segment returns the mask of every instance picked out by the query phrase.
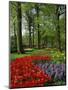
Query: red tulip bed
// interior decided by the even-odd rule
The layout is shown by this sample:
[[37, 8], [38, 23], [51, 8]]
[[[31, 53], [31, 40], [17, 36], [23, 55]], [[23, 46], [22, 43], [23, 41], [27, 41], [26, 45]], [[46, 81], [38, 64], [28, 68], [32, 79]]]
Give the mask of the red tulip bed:
[[11, 69], [10, 76], [10, 88], [14, 88], [27, 87], [43, 86], [44, 86], [44, 84], [52, 80], [50, 76], [46, 73], [38, 66], [35, 64], [36, 62], [34, 64], [34, 61], [45, 61], [49, 62], [50, 61], [50, 57], [46, 56], [26, 56], [22, 58], [17, 58], [17, 59], [11, 62], [10, 63], [10, 71]]

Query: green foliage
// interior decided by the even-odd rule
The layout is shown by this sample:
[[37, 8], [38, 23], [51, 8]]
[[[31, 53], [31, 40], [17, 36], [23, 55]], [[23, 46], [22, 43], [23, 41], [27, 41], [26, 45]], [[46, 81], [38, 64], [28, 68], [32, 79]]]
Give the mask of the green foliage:
[[47, 56], [45, 55], [51, 56], [53, 63], [58, 63], [56, 64], [61, 63], [65, 63], [65, 53], [63, 52], [58, 51], [60, 50], [53, 48], [55, 49], [50, 48], [46, 48], [46, 49], [37, 50], [32, 53], [31, 55], [37, 55], [41, 56], [39, 55], [43, 56]]
[[[57, 24], [57, 18], [56, 13], [57, 13], [61, 12], [61, 13], [65, 10], [64, 7], [66, 6], [62, 5], [58, 5], [48, 4], [32, 3], [21, 3], [22, 19], [25, 19], [21, 21], [24, 23], [22, 23], [24, 27], [22, 27], [22, 30], [25, 29], [25, 33], [22, 37], [23, 46], [28, 46], [29, 48], [29, 21], [30, 23], [31, 33], [31, 37], [32, 43], [33, 45], [33, 29], [34, 31], [34, 44], [37, 49], [38, 45], [38, 27], [37, 27], [39, 24], [40, 37], [39, 35], [40, 39], [40, 43], [41, 47], [40, 45], [41, 49], [43, 47], [53, 47], [58, 48], [58, 44], [57, 37], [58, 39], [57, 32], [57, 28], [56, 30]], [[12, 34], [14, 38], [14, 22], [15, 24], [15, 28], [16, 34], [18, 29], [18, 24], [17, 24], [19, 20], [17, 18], [17, 3], [19, 2], [12, 2], [11, 0], [10, 5], [10, 33], [12, 37]], [[63, 15], [62, 13], [59, 17], [59, 23], [58, 23], [60, 28], [59, 29], [60, 33], [59, 31], [60, 39], [59, 37], [60, 43], [60, 45], [61, 49], [65, 50], [65, 11]], [[39, 14], [37, 18], [37, 10], [36, 6], [39, 7]], [[56, 12], [57, 6], [60, 9]], [[15, 44], [15, 39], [13, 40], [14, 42]], [[17, 33], [16, 36], [17, 38]], [[34, 27], [33, 25], [34, 23]]]
[[56, 64], [61, 63], [65, 63], [65, 56], [64, 52], [61, 53], [60, 51], [54, 52], [52, 50], [52, 54], [51, 52], [53, 63], [58, 63]]

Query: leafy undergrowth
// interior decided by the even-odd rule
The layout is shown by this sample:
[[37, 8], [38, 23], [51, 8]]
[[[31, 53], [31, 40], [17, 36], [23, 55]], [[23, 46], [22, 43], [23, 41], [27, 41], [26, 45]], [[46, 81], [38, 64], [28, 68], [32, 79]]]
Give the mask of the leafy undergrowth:
[[30, 55], [39, 56], [37, 55], [42, 56], [43, 56], [47, 55], [51, 57], [53, 62], [53, 63], [57, 63], [57, 64], [61, 63], [65, 63], [65, 52], [61, 52], [57, 49], [55, 48], [51, 49], [53, 48], [45, 48], [47, 49], [43, 49], [35, 51]]

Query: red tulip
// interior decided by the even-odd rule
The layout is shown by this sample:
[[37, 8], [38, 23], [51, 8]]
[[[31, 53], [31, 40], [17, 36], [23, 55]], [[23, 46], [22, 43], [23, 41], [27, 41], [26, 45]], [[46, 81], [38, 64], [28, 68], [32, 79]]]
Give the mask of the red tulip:
[[10, 71], [11, 78], [10, 76], [11, 81], [10, 84], [10, 88], [25, 87], [39, 86], [43, 86], [44, 84], [45, 83], [50, 80], [51, 80], [51, 77], [46, 74], [37, 66], [33, 63], [33, 60], [49, 60], [51, 59], [47, 56], [43, 57], [45, 56], [28, 56], [21, 58], [17, 58], [16, 60], [11, 62], [10, 67], [11, 73]]

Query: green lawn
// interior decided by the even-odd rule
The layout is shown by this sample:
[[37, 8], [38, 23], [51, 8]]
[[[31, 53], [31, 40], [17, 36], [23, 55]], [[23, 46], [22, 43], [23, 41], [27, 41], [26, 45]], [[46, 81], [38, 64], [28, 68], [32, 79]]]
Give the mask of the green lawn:
[[52, 59], [54, 63], [64, 63], [65, 61], [65, 53], [64, 52], [60, 52], [58, 49], [52, 48], [54, 49], [50, 48], [45, 48], [47, 49], [25, 49], [25, 53], [24, 54], [12, 53], [10, 55], [10, 60], [16, 60], [14, 59], [26, 56], [47, 56], [45, 55], [51, 56]]

